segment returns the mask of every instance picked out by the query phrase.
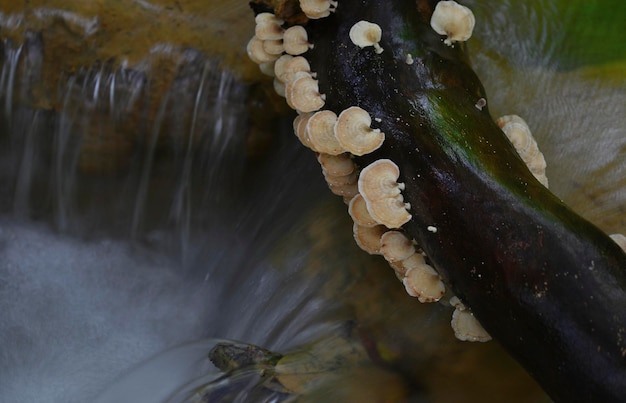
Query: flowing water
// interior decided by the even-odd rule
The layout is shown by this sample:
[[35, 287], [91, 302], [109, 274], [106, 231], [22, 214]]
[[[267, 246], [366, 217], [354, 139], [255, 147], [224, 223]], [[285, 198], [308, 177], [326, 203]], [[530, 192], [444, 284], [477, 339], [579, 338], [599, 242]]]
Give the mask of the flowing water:
[[[21, 44], [4, 38], [0, 68], [0, 188], [0, 402], [89, 402], [122, 402], [180, 401], [196, 387], [218, 378], [218, 373], [205, 356], [222, 339], [238, 340], [282, 352], [337, 332], [338, 323], [354, 317], [337, 305], [338, 285], [329, 295], [328, 284], [333, 275], [363, 254], [354, 247], [330, 240], [314, 241], [329, 232], [349, 240], [351, 230], [340, 200], [327, 192], [314, 157], [295, 141], [288, 118], [277, 122], [270, 148], [259, 158], [249, 157], [249, 86], [240, 82], [213, 59], [197, 51], [156, 43], [143, 60], [128, 67], [101, 62], [64, 75], [56, 90], [58, 106], [41, 103], [37, 93], [44, 73], [42, 59], [45, 44], [39, 34], [30, 31]], [[554, 192], [609, 233], [626, 231], [626, 86], [605, 83], [578, 70], [558, 69], [553, 44], [561, 23], [547, 3], [540, 14], [515, 2], [501, 2], [497, 8], [470, 1], [479, 22], [471, 58], [490, 95], [489, 106], [494, 115], [516, 113], [526, 118], [548, 162], [547, 174]], [[412, 318], [421, 331], [449, 336], [449, 312], [435, 306]], [[250, 386], [258, 373], [252, 371], [234, 380]], [[3, 16], [0, 23], [9, 28], [19, 23]], [[509, 23], [521, 14], [526, 17], [526, 25]], [[359, 294], [363, 300], [374, 299], [369, 288]], [[310, 276], [311, 261], [322, 274]], [[439, 351], [430, 340], [423, 347]]]

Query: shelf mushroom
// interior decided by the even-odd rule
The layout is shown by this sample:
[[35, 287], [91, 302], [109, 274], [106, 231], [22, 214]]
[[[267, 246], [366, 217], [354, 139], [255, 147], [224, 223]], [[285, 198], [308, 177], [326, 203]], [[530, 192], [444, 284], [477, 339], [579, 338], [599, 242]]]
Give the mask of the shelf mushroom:
[[332, 12], [334, 12], [337, 6], [337, 1], [325, 0], [300, 0], [300, 7], [305, 14], [309, 19], [318, 19], [326, 17]]
[[450, 304], [454, 306], [455, 310], [452, 317], [451, 324], [456, 338], [462, 341], [483, 342], [491, 340], [491, 336], [486, 331], [472, 313], [457, 297], [450, 298]]
[[307, 133], [314, 150], [320, 152], [332, 155], [338, 155], [344, 153], [345, 151], [334, 135], [333, 128], [337, 119], [337, 115], [333, 112], [329, 110], [317, 111], [308, 121], [306, 128]]
[[285, 91], [287, 103], [295, 109], [301, 112], [313, 112], [322, 108], [325, 103], [325, 96], [319, 93], [318, 81], [307, 75], [303, 75], [292, 82], [288, 83]]
[[420, 302], [425, 303], [436, 302], [440, 300], [445, 293], [445, 287], [438, 273], [428, 264], [423, 263], [406, 271], [403, 283], [408, 294], [414, 297], [417, 297]]
[[359, 21], [351, 27], [349, 34], [350, 39], [353, 43], [361, 48], [364, 48], [369, 46], [373, 46], [377, 54], [382, 53], [384, 49], [379, 44], [382, 38], [382, 30], [379, 25], [366, 21]]
[[475, 17], [470, 9], [453, 1], [440, 1], [436, 6], [431, 18], [430, 24], [434, 31], [441, 35], [446, 35], [444, 42], [447, 46], [452, 46], [454, 42], [465, 41], [471, 37], [475, 23]]
[[385, 135], [378, 129], [373, 129], [370, 127], [371, 123], [371, 118], [368, 112], [358, 106], [353, 106], [341, 112], [334, 127], [334, 132], [337, 139], [343, 147], [354, 155], [361, 156], [370, 153], [379, 148], [384, 143]]
[[404, 260], [416, 253], [415, 248], [411, 240], [405, 236], [402, 232], [396, 231], [387, 231], [381, 238], [381, 246], [380, 250], [385, 259], [389, 262], [396, 262]]
[[308, 36], [307, 32], [303, 26], [296, 25], [289, 28], [284, 32], [283, 41], [283, 45], [285, 52], [289, 54], [294, 56], [302, 54], [313, 48], [313, 44], [308, 42]]
[[362, 170], [359, 180], [359, 191], [368, 203], [386, 198], [392, 198], [398, 196], [405, 185], [397, 183], [399, 176], [399, 168], [394, 162], [388, 159], [380, 159], [369, 165]]

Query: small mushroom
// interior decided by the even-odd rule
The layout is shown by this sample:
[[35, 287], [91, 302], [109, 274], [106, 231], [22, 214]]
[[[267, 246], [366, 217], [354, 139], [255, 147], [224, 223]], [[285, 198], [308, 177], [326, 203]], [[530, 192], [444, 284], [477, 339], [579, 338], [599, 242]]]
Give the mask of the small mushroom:
[[336, 185], [328, 184], [329, 188], [333, 194], [344, 197], [344, 201], [346, 198], [350, 200], [358, 194], [358, 189], [356, 183], [349, 183], [351, 184]]
[[324, 174], [328, 174], [336, 176], [343, 176], [348, 175], [355, 171], [356, 167], [354, 163], [348, 154], [344, 154], [333, 156], [328, 154], [320, 153], [318, 156], [318, 161], [322, 167]]
[[285, 73], [285, 69], [286, 65], [289, 60], [293, 59], [293, 56], [286, 54], [285, 54], [281, 56], [275, 61], [274, 68], [274, 73], [277, 78], [282, 81], [285, 82], [282, 77]]
[[538, 146], [526, 122], [520, 117], [516, 115], [506, 115], [499, 118], [496, 123], [503, 131], [533, 175], [545, 186], [548, 187], [548, 180], [545, 174], [546, 162], [543, 154], [539, 151]]
[[285, 84], [276, 78], [274, 78], [273, 83], [273, 87], [275, 91], [278, 95], [282, 97], [286, 97], [286, 92], [285, 94], [286, 88]]
[[455, 42], [468, 40], [471, 36], [475, 23], [475, 19], [472, 11], [468, 8], [459, 4], [454, 1], [440, 1], [436, 6], [431, 18], [430, 24], [434, 31], [441, 35], [446, 35], [445, 44], [450, 46]]
[[377, 221], [373, 219], [367, 210], [366, 202], [360, 194], [357, 194], [350, 202], [348, 208], [348, 214], [352, 217], [353, 221], [361, 226], [366, 227], [373, 227], [379, 224]]
[[282, 40], [264, 40], [263, 43], [263, 47], [265, 51], [269, 54], [279, 55], [280, 56], [284, 51]]
[[300, 0], [300, 7], [305, 14], [309, 19], [317, 19], [327, 17], [332, 12], [334, 12], [337, 6], [337, 1], [325, 0]]
[[610, 235], [610, 238], [621, 247], [621, 249], [625, 251], [626, 253], [626, 236], [622, 235], [624, 234], [614, 234]]
[[393, 262], [389, 262], [390, 266], [394, 269], [398, 278], [402, 281], [406, 274], [409, 269], [416, 268], [421, 265], [425, 263], [425, 259], [423, 255], [417, 252], [407, 258], [401, 261]]
[[366, 21], [360, 21], [351, 27], [349, 34], [350, 39], [353, 43], [361, 48], [372, 46], [374, 47], [377, 54], [383, 53], [383, 49], [379, 43], [382, 38], [382, 30], [379, 25]]
[[439, 275], [430, 265], [425, 264], [421, 264], [416, 267], [408, 269], [403, 280], [403, 284], [407, 292], [410, 296], [417, 297], [420, 302], [425, 303], [436, 302], [440, 300], [445, 293], [445, 287]]
[[356, 184], [358, 177], [358, 173], [355, 171], [350, 174], [341, 176], [332, 175], [325, 172], [323, 172], [326, 181], [329, 186], [352, 185]]
[[342, 146], [353, 154], [359, 156], [372, 152], [380, 147], [383, 143], [386, 135], [379, 130], [370, 128], [371, 122], [371, 118], [368, 112], [359, 107], [353, 106], [341, 112], [335, 125], [334, 132], [337, 139]]
[[309, 148], [312, 148], [312, 145], [306, 131], [306, 126], [308, 122], [313, 113], [302, 113], [297, 116], [294, 120], [293, 124], [294, 132], [303, 145]]
[[290, 82], [294, 81], [297, 77], [304, 76], [305, 74], [311, 77], [315, 77], [315, 74], [311, 72], [310, 64], [304, 57], [300, 56], [292, 57], [287, 61], [284, 64], [280, 78], [283, 82]]
[[247, 51], [248, 55], [252, 61], [258, 64], [274, 61], [278, 58], [278, 55], [270, 54], [265, 51], [262, 40], [255, 36], [254, 35], [248, 43], [247, 47]]
[[319, 93], [318, 81], [308, 76], [302, 76], [287, 85], [286, 94], [287, 103], [295, 109], [302, 112], [312, 112], [321, 109], [325, 103], [325, 96]]
[[396, 231], [387, 231], [381, 238], [381, 246], [380, 251], [388, 262], [396, 262], [405, 260], [416, 253], [414, 246], [411, 240], [405, 236], [402, 232]]
[[378, 222], [385, 225], [390, 228], [399, 228], [411, 220], [412, 216], [407, 210], [410, 206], [406, 203], [403, 203], [398, 197], [391, 197], [369, 202], [366, 197], [367, 208], [371, 216]]
[[270, 61], [272, 62], [267, 62], [259, 64], [259, 68], [262, 73], [271, 77], [275, 77], [275, 73], [274, 71], [275, 65], [275, 61]]
[[355, 241], [360, 248], [370, 254], [375, 255], [380, 255], [380, 240], [382, 236], [387, 230], [386, 226], [380, 225], [372, 227], [364, 227], [355, 223], [353, 226], [353, 233]]
[[273, 40], [282, 40], [284, 31], [281, 26], [284, 22], [271, 13], [259, 13], [255, 18], [256, 25], [255, 30], [255, 36], [264, 41]]
[[283, 44], [285, 52], [291, 55], [299, 55], [304, 53], [313, 48], [313, 44], [308, 43], [308, 36], [307, 32], [304, 27], [296, 25], [289, 28], [284, 32], [283, 40]]
[[456, 297], [450, 298], [450, 304], [454, 306], [455, 310], [452, 316], [451, 324], [456, 338], [462, 341], [483, 342], [491, 340], [491, 336], [486, 331], [470, 310], [464, 306], [462, 302]]
[[380, 159], [369, 165], [361, 171], [358, 183], [359, 187], [359, 192], [368, 203], [386, 198], [392, 198], [398, 196], [404, 188], [404, 184], [399, 184], [396, 182], [399, 176], [399, 167], [389, 159]]
[[306, 129], [311, 143], [313, 146], [314, 151], [332, 155], [338, 155], [344, 153], [345, 151], [334, 135], [333, 129], [338, 116], [333, 112], [329, 110], [323, 110], [315, 113], [308, 121]]

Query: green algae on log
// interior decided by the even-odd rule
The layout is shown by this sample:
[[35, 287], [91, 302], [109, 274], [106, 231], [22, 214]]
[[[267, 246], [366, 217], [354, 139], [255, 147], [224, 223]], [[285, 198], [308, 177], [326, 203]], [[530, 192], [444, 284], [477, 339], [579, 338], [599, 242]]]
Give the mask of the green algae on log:
[[[463, 45], [448, 46], [429, 24], [437, 1], [340, 0], [335, 10], [325, 17], [306, 22], [307, 41], [313, 46], [303, 53], [316, 80], [306, 91], [314, 96], [317, 104], [337, 115], [354, 105], [366, 110], [373, 119], [372, 128], [386, 134], [382, 146], [370, 153], [352, 159], [361, 170], [379, 159], [389, 159], [399, 167], [403, 201], [412, 218], [400, 228], [422, 248], [449, 288], [467, 305], [492, 337], [504, 346], [537, 380], [556, 401], [618, 401], [626, 395], [626, 253], [604, 233], [569, 209], [534, 177], [490, 115], [483, 86], [470, 67]], [[380, 48], [357, 46], [349, 31], [362, 20], [381, 27]], [[264, 1], [252, 5], [257, 13], [271, 10]], [[291, 15], [278, 15], [287, 21], [293, 20]]]

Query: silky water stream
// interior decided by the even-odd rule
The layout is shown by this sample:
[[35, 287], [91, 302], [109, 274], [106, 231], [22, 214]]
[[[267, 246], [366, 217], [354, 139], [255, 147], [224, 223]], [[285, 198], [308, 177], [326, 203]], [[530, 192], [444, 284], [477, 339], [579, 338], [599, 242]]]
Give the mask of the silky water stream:
[[[306, 390], [311, 401], [374, 401], [383, 395], [390, 401], [409, 395], [416, 401], [513, 401], [545, 401], [545, 397], [530, 378], [495, 345], [456, 342], [449, 327], [451, 310], [441, 305], [425, 306], [407, 296], [384, 260], [368, 256], [354, 245], [344, 203], [327, 191], [316, 160], [292, 135], [290, 117], [276, 117], [271, 139], [259, 155], [250, 152], [251, 85], [244, 84], [202, 52], [156, 43], [145, 58], [132, 66], [98, 63], [64, 75], [57, 88], [59, 107], [38, 103], [37, 94], [42, 78], [44, 42], [39, 34], [28, 31], [22, 44], [4, 39], [0, 81], [0, 209], [0, 402], [83, 402], [280, 401]], [[493, 115], [517, 113], [528, 121], [547, 160], [551, 189], [610, 234], [626, 230], [626, 95], [623, 83], [608, 85], [581, 70], [554, 70], [549, 34], [559, 30], [558, 20], [503, 1], [497, 10], [471, 1], [479, 22], [472, 59], [486, 86]], [[523, 30], [505, 22], [520, 13], [528, 18]], [[306, 389], [315, 378], [323, 379], [317, 389]]]

